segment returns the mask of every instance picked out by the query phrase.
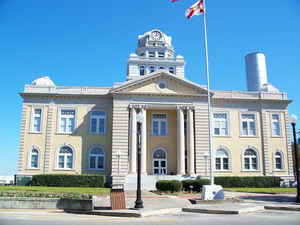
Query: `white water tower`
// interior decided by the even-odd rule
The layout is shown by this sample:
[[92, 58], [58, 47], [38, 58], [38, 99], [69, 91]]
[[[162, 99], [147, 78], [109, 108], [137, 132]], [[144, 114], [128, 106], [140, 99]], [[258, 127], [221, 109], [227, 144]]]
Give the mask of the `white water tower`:
[[264, 85], [268, 84], [267, 77], [266, 62], [264, 53], [259, 52], [255, 52], [253, 53], [247, 54], [245, 57], [246, 63], [247, 83], [247, 87], [248, 91], [260, 91], [264, 89]]

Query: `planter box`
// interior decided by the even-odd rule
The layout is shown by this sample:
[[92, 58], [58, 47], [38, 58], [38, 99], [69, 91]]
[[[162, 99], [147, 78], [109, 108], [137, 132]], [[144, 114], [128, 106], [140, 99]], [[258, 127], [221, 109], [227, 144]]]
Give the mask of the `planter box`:
[[59, 204], [59, 208], [61, 208], [67, 211], [92, 211], [94, 208], [92, 199], [85, 200], [81, 199], [66, 199], [62, 198], [64, 199], [60, 199]]

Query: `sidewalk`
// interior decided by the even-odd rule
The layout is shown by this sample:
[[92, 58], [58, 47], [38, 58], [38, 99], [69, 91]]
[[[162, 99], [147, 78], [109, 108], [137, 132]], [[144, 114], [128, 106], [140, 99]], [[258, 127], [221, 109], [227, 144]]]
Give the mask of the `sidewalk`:
[[135, 191], [126, 191], [126, 209], [122, 210], [110, 210], [110, 200], [109, 196], [100, 196], [94, 200], [95, 210], [87, 214], [125, 217], [141, 217], [158, 215], [182, 212], [206, 213], [221, 214], [237, 214], [248, 213], [270, 209], [273, 210], [283, 210], [300, 211], [300, 205], [295, 205], [295, 195], [291, 194], [260, 194], [254, 193], [232, 192], [225, 191], [225, 197], [226, 201], [200, 201], [200, 204], [192, 204], [189, 199], [201, 199], [201, 194], [183, 194], [175, 196], [169, 195], [161, 195], [151, 192], [143, 191], [142, 196], [144, 208], [140, 210], [133, 209], [134, 205], [135, 205], [136, 195]]

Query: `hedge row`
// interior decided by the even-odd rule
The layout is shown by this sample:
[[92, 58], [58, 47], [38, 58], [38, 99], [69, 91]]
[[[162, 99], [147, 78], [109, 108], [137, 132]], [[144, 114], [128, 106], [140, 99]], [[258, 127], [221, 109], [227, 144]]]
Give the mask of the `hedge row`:
[[104, 187], [105, 182], [106, 178], [104, 175], [77, 175], [55, 174], [46, 174], [44, 175], [34, 175], [32, 178], [31, 185], [34, 186], [53, 186], [60, 187]]
[[190, 180], [183, 180], [181, 181], [182, 183], [183, 188], [182, 189], [183, 191], [187, 191], [200, 192], [202, 191], [202, 187], [203, 185], [207, 185], [211, 183], [210, 182], [208, 179], [200, 179], [194, 180], [188, 179]]
[[[215, 177], [215, 184], [220, 185], [225, 188], [236, 187], [252, 187], [261, 188], [280, 187], [280, 181], [281, 181], [280, 177], [263, 176], [247, 177], [240, 177], [234, 176], [236, 177]], [[199, 179], [193, 180], [184, 180], [180, 181], [176, 180], [161, 180], [156, 183], [156, 189], [159, 191], [164, 191], [177, 192], [182, 190], [185, 191], [201, 192], [203, 185], [210, 185], [210, 181], [207, 179]]]
[[229, 177], [215, 177], [215, 182], [216, 184], [226, 188], [226, 187], [230, 188], [231, 187], [246, 187], [265, 188], [276, 187], [280, 187], [280, 183], [281, 179], [280, 177], [267, 176], [263, 176], [243, 177], [239, 177], [235, 176], [233, 177], [227, 176]]
[[167, 191], [174, 192], [178, 192], [182, 190], [182, 183], [180, 181], [176, 180], [161, 180], [157, 182], [156, 185], [157, 190], [165, 192]]

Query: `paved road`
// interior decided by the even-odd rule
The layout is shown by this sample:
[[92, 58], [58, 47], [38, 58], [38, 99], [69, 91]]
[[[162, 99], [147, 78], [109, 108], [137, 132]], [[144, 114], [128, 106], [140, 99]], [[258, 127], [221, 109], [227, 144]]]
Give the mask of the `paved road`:
[[191, 225], [195, 224], [216, 225], [224, 225], [228, 224], [233, 225], [264, 225], [268, 224], [275, 225], [300, 225], [300, 212], [278, 211], [270, 211], [260, 212], [243, 215], [215, 215], [205, 214], [185, 213], [181, 213], [174, 215], [166, 215], [154, 217], [140, 218], [124, 218], [110, 217], [96, 216], [72, 214], [67, 214], [59, 211], [39, 210], [0, 210], [0, 225], [86, 225], [103, 224], [108, 225], [133, 224], [154, 225], [158, 224], [173, 225]]

